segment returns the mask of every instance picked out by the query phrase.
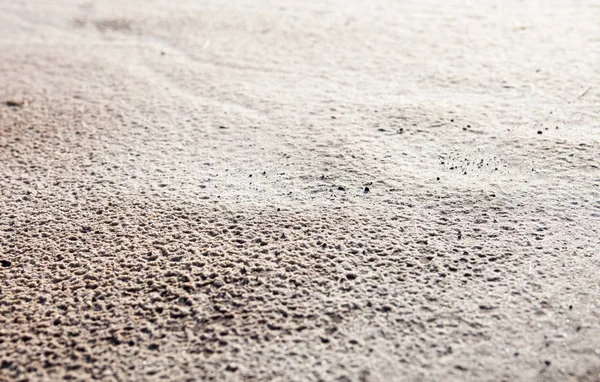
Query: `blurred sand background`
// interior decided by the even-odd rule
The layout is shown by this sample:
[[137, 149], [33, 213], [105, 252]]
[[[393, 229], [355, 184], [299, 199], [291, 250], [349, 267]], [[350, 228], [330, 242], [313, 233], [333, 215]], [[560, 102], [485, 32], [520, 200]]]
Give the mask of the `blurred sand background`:
[[600, 381], [600, 3], [596, 1], [141, 1], [13, 1], [0, 3], [0, 381], [92, 380], [123, 381], [165, 380], [394, 381]]

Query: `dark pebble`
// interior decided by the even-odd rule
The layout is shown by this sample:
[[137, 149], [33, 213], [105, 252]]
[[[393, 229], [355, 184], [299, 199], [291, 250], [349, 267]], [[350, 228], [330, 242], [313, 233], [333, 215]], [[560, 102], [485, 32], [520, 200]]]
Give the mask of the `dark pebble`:
[[369, 193], [370, 191], [369, 187], [365, 187], [364, 189], [364, 193]]
[[24, 104], [25, 103], [21, 101], [17, 101], [9, 100], [5, 102], [8, 107], [22, 107]]
[[536, 131], [538, 132], [536, 133], [541, 135], [542, 133], [542, 131]]
[[547, 360], [544, 361], [544, 362], [546, 366], [547, 367], [551, 365], [551, 361]]
[[12, 265], [11, 261], [7, 260], [1, 260], [0, 263], [2, 266], [3, 267], [7, 268], [11, 266]]

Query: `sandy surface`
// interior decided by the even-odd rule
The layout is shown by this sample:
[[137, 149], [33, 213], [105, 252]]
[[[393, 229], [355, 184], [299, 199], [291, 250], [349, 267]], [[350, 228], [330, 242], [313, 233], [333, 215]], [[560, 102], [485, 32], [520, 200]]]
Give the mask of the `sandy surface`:
[[600, 372], [600, 4], [596, 1], [253, 1], [12, 1], [0, 3], [0, 380], [144, 380], [427, 381], [434, 380], [531, 381], [599, 381]]

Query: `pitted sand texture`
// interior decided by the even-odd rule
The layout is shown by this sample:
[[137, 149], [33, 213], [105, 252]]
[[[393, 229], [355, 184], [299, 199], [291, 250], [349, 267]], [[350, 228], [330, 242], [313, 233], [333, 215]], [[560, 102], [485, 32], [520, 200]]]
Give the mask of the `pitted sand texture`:
[[13, 1], [0, 2], [0, 381], [108, 380], [112, 381], [600, 381], [600, 7], [597, 1], [262, 1]]

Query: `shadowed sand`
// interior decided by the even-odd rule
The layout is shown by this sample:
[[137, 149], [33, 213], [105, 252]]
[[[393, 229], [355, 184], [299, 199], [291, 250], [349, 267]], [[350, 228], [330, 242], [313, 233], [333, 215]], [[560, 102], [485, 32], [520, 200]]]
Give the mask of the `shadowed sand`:
[[597, 2], [438, 1], [153, 1], [126, 1], [4, 1], [0, 8], [0, 381], [110, 380], [454, 381], [600, 381], [600, 9]]

